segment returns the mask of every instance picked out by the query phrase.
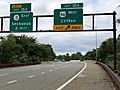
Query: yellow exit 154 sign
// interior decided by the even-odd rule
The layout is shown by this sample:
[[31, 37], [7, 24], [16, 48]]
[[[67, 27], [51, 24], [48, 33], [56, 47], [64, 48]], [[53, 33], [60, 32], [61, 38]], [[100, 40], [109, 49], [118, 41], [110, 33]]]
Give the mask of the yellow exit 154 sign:
[[54, 31], [64, 31], [77, 30], [83, 30], [83, 24], [78, 24], [80, 25], [77, 24], [75, 25], [54, 25]]

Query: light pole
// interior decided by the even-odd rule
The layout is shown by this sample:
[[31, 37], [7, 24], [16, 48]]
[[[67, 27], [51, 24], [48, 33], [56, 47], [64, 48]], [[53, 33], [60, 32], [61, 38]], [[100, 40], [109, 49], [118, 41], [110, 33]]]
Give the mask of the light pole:
[[97, 30], [96, 33], [96, 60], [98, 63], [97, 54], [98, 54], [97, 49]]

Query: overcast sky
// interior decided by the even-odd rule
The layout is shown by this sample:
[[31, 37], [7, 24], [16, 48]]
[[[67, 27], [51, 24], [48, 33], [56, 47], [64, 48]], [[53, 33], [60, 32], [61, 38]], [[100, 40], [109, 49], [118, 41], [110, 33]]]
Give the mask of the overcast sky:
[[[41, 15], [48, 14], [53, 15], [54, 9], [60, 9], [62, 3], [79, 3], [83, 2], [84, 6], [83, 8], [84, 14], [93, 13], [105, 13], [109, 12], [111, 13], [114, 11], [118, 12], [117, 13], [117, 18], [119, 18], [120, 16], [120, 8], [118, 7], [116, 7], [120, 4], [120, 0], [0, 0], [0, 16], [9, 16], [10, 12], [10, 4], [17, 3], [32, 3], [32, 11], [34, 15]], [[57, 33], [59, 32], [53, 33], [27, 33], [27, 35], [31, 35], [32, 36], [37, 37], [37, 39], [40, 43], [51, 44], [54, 49], [55, 52], [58, 56], [58, 54], [73, 53], [78, 51], [83, 53], [83, 54], [88, 51], [94, 49], [92, 48], [96, 48], [96, 32], [92, 31], [93, 32], [78, 32], [62, 33], [64, 32]], [[95, 28], [112, 28], [112, 17], [110, 16], [97, 16], [95, 19]], [[53, 30], [53, 18], [39, 18], [39, 30], [49, 30], [49, 29]], [[99, 47], [102, 41], [106, 40], [108, 38], [112, 37], [112, 32], [97, 32], [97, 47]], [[84, 17], [84, 29], [91, 29], [91, 17]], [[7, 19], [5, 20], [4, 21], [4, 30], [9, 30], [9, 20]], [[118, 29], [117, 32], [117, 36], [120, 32], [120, 30]], [[118, 28], [120, 28], [120, 25], [117, 24], [117, 28]], [[8, 35], [6, 34], [0, 34], [3, 36]], [[34, 23], [33, 29], [35, 29], [35, 25]], [[21, 34], [16, 34], [19, 35]]]

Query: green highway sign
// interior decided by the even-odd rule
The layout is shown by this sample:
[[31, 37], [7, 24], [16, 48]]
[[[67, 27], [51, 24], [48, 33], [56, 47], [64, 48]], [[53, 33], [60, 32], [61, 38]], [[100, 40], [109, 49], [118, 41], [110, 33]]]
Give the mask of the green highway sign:
[[13, 32], [31, 32], [33, 29], [33, 13], [31, 12], [24, 12], [20, 13], [19, 12], [15, 13], [10, 13], [10, 31]]
[[20, 12], [31, 11], [31, 3], [24, 3], [20, 4], [10, 4], [10, 12]]
[[82, 30], [83, 28], [83, 9], [55, 9], [54, 12], [54, 30]]
[[59, 25], [72, 24], [83, 24], [83, 10], [81, 9], [58, 9], [54, 10], [54, 25]]
[[64, 9], [69, 9], [67, 8], [71, 9], [70, 8], [76, 9], [74, 8], [81, 8], [82, 10], [83, 6], [83, 3], [72, 3], [68, 4], [61, 4], [61, 8]]

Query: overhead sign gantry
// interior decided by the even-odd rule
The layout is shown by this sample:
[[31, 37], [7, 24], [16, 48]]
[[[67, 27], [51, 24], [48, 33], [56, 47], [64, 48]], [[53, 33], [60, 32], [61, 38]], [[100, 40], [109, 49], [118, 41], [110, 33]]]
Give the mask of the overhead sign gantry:
[[[102, 32], [106, 31], [104, 32], [108, 31], [112, 31], [113, 33], [113, 44], [114, 52], [113, 50], [114, 56], [113, 58], [114, 62], [114, 69], [115, 71], [117, 66], [116, 53], [116, 30], [117, 32], [116, 25], [116, 14], [115, 10], [113, 13], [100, 13], [88, 14], [84, 14], [82, 15], [86, 17], [87, 16], [93, 17], [92, 18], [92, 29], [84, 30], [86, 29], [76, 30], [72, 29], [74, 30], [53, 30], [55, 29], [51, 30], [47, 29], [49, 30], [42, 30], [38, 29], [39, 20], [37, 19], [42, 18], [47, 18], [45, 17], [50, 18], [52, 17], [55, 18], [54, 16], [56, 15], [41, 15], [33, 16], [34, 19], [35, 17], [36, 22], [35, 20], [36, 25], [35, 26], [35, 30], [31, 30], [30, 32], [84, 32], [82, 31], [87, 32], [93, 31], [91, 32], [96, 31]], [[101, 28], [97, 29], [96, 27], [96, 29], [94, 28], [95, 22], [95, 17], [98, 16], [112, 16], [113, 18], [112, 23], [113, 21], [113, 28], [104, 28], [106, 29]], [[11, 32], [10, 30], [12, 29], [8, 30], [5, 30], [4, 27], [4, 19], [9, 18], [11, 19], [11, 17], [7, 16], [2, 16], [4, 17], [0, 17], [0, 21], [1, 19], [0, 24], [1, 24], [0, 27], [1, 27], [0, 29], [0, 33], [9, 33]], [[71, 9], [71, 7], [74, 7], [76, 6], [78, 10], [78, 7], [79, 6], [80, 6], [79, 4], [69, 5], [65, 4], [67, 5], [63, 4], [66, 6], [62, 6], [63, 8], [61, 9], [65, 9], [66, 8]], [[12, 19], [14, 18], [14, 20], [18, 20], [20, 17], [14, 15], [13, 14]], [[11, 31], [13, 32], [22, 32], [25, 30], [20, 30], [22, 31]], [[19, 8], [22, 6], [12, 6], [17, 8], [19, 7]], [[64, 17], [64, 12], [62, 12], [63, 15], [61, 16]], [[55, 27], [55, 23], [54, 21], [54, 25]], [[79, 9], [83, 9], [81, 8], [79, 8]], [[60, 14], [60, 13], [58, 14], [59, 16]], [[30, 21], [33, 22], [33, 21], [34, 20]], [[24, 31], [27, 32], [27, 30]], [[29, 12], [31, 11], [26, 11]], [[18, 12], [13, 12], [16, 13]], [[13, 17], [15, 16], [16, 18]], [[76, 8], [72, 8], [74, 9]], [[12, 11], [11, 13], [13, 13]]]

